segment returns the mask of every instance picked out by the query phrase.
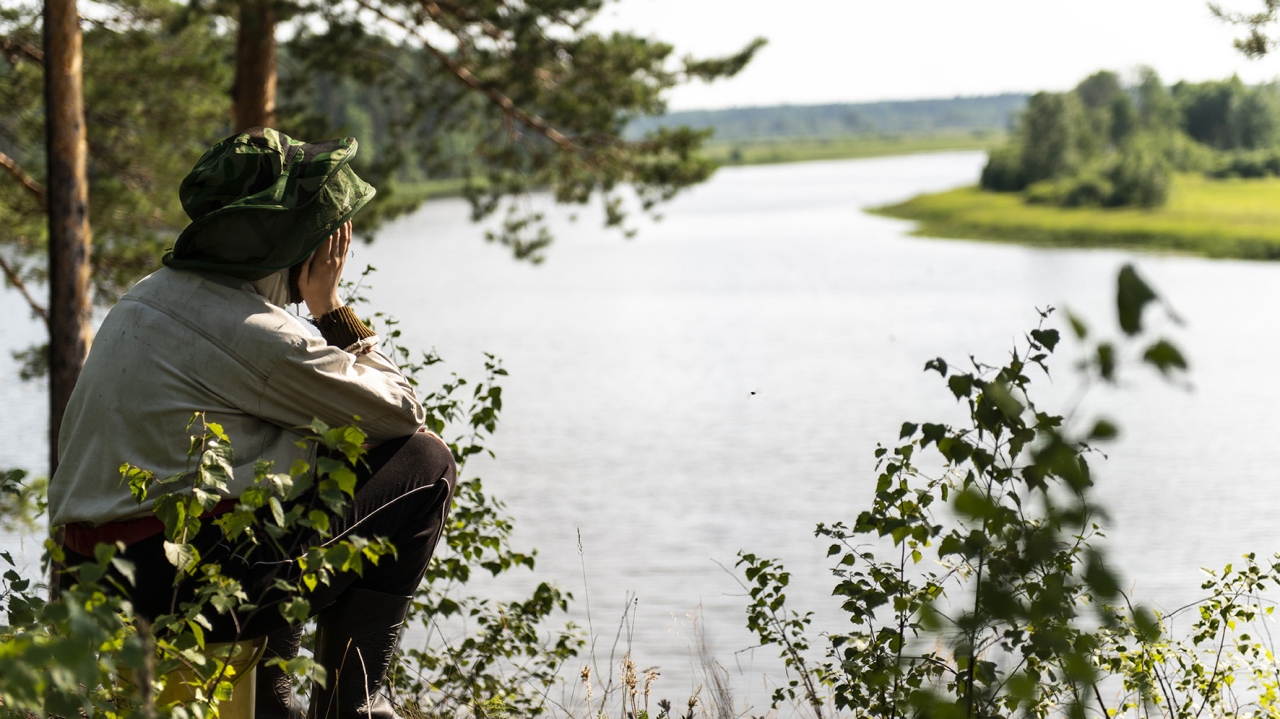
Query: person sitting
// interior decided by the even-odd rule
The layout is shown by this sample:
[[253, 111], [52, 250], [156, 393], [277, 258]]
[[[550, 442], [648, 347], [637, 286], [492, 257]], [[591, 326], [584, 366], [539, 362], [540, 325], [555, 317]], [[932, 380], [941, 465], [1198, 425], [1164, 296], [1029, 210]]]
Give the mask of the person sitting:
[[[192, 220], [156, 272], [137, 282], [105, 316], [67, 407], [57, 440], [58, 465], [48, 490], [51, 525], [64, 526], [68, 566], [92, 560], [96, 543], [124, 543], [123, 557], [135, 565], [135, 585], [122, 584], [138, 616], [155, 619], [192, 600], [198, 583], [165, 559], [163, 525], [154, 513], [154, 496], [138, 504], [119, 475], [125, 462], [165, 477], [189, 470], [187, 425], [195, 412], [222, 426], [234, 446], [234, 473], [214, 514], [228, 510], [255, 481], [255, 463], [264, 460], [285, 473], [298, 459], [316, 467], [317, 444], [303, 441], [314, 417], [331, 426], [355, 424], [374, 445], [358, 467], [354, 496], [330, 519], [328, 543], [356, 536], [388, 538], [398, 551], [361, 573], [341, 572], [303, 595], [317, 619], [316, 661], [328, 671], [328, 686], [313, 692], [308, 718], [396, 717], [381, 689], [411, 601], [446, 524], [456, 480], [455, 458], [442, 440], [421, 428], [426, 414], [412, 386], [393, 361], [378, 351], [379, 338], [339, 298], [339, 284], [351, 240], [351, 219], [376, 193], [349, 165], [359, 146], [354, 137], [305, 144], [270, 128], [253, 128], [218, 142], [203, 155], [179, 188], [182, 205]], [[218, 563], [224, 574], [239, 581], [257, 609], [247, 613], [206, 611], [208, 643], [268, 637], [268, 655], [289, 659], [297, 655], [302, 625], [291, 625], [277, 608], [292, 598], [275, 580], [298, 581], [297, 559], [319, 540], [312, 531], [298, 526], [277, 542], [239, 553], [212, 522], [204, 522], [193, 543], [205, 563]], [[259, 719], [301, 715], [285, 672], [265, 666], [258, 677], [257, 708]], [[319, 334], [283, 308], [290, 303], [306, 303]], [[316, 503], [314, 487], [295, 502]]]

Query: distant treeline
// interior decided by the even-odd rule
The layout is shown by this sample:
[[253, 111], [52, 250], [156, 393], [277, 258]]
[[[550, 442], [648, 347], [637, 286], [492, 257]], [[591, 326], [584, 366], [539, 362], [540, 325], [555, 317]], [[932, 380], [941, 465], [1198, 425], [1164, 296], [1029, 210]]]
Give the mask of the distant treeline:
[[995, 96], [850, 104], [792, 105], [673, 112], [664, 116], [637, 118], [627, 128], [628, 137], [638, 137], [656, 128], [685, 125], [698, 129], [714, 129], [713, 140], [724, 141], [775, 138], [832, 137], [850, 135], [882, 135], [998, 129], [1008, 129], [1026, 105], [1029, 96], [1025, 94], [1004, 94]]
[[[960, 134], [996, 138], [1011, 128], [1030, 97], [1024, 93], [981, 97], [806, 106], [796, 105], [674, 112], [664, 116], [635, 118], [628, 125], [623, 136], [633, 140], [660, 128], [682, 126], [715, 131], [711, 141], [721, 147], [732, 142], [735, 151], [726, 154], [713, 148], [709, 154], [718, 162], [732, 164], [745, 161], [779, 161], [893, 153], [894, 148], [884, 144], [910, 138], [927, 143], [915, 149], [941, 149], [957, 145]], [[502, 128], [478, 126], [460, 129], [457, 123], [446, 123], [438, 115], [459, 110], [448, 102], [428, 111], [406, 105], [383, 88], [365, 85], [318, 70], [292, 71], [292, 62], [281, 62], [280, 113], [300, 134], [316, 136], [332, 127], [360, 138], [361, 149], [356, 161], [357, 169], [378, 181], [381, 189], [398, 182], [444, 181], [466, 175], [470, 162], [466, 150], [474, 139], [465, 135], [503, 132]], [[780, 146], [777, 141], [823, 141], [859, 138], [882, 144], [847, 148]], [[423, 61], [403, 48], [389, 60], [407, 73]], [[440, 86], [441, 98], [457, 93], [452, 83]], [[409, 138], [408, 142], [391, 143], [390, 137]], [[768, 148], [759, 152], [752, 149], [756, 144]]]
[[1153, 70], [1143, 69], [1138, 86], [1124, 88], [1115, 73], [1102, 71], [1087, 78], [1067, 93], [1040, 92], [1031, 97], [1009, 144], [992, 152], [981, 177], [981, 186], [987, 190], [1024, 193], [1028, 202], [1073, 206], [1158, 206], [1168, 199], [1171, 172], [1202, 172], [1214, 177], [1280, 175], [1280, 90], [1275, 85], [1247, 86], [1238, 77], [1201, 83], [1179, 82], [1168, 88]]

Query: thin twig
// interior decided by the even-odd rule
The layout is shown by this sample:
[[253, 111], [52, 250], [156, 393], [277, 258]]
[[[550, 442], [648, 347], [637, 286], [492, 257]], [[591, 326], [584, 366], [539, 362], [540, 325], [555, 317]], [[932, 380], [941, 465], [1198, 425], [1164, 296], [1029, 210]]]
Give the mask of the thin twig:
[[584, 154], [586, 150], [571, 140], [540, 117], [530, 114], [516, 105], [514, 101], [502, 93], [482, 82], [467, 68], [448, 54], [432, 45], [418, 30], [401, 20], [392, 17], [366, 0], [358, 0], [360, 6], [411, 34], [422, 44], [423, 49], [433, 56], [453, 74], [457, 80], [486, 96], [507, 115], [514, 118], [526, 126], [535, 130], [566, 151]]
[[27, 302], [31, 308], [43, 321], [48, 329], [50, 321], [47, 309], [36, 301], [27, 288], [24, 282], [21, 278], [0, 253], [0, 268], [4, 273], [9, 282], [16, 288]]
[[2, 166], [30, 192], [36, 197], [42, 211], [44, 210], [46, 202], [46, 193], [44, 188], [28, 174], [19, 167], [14, 160], [4, 153], [0, 151], [0, 166]]
[[[589, 595], [589, 589], [585, 564], [585, 557], [580, 528], [577, 528], [578, 549], [582, 571], [585, 608], [588, 622], [588, 632], [591, 638], [590, 651], [591, 661], [596, 673], [597, 677], [602, 678], [604, 676], [600, 670], [595, 650], [597, 636], [594, 631], [591, 613]], [[604, 692], [602, 699], [602, 704], [607, 701], [608, 687], [602, 685]]]
[[1099, 690], [1096, 682], [1091, 683], [1097, 701], [1102, 713], [1103, 718], [1111, 716], [1104, 702]]
[[44, 64], [44, 53], [39, 49], [27, 43], [7, 37], [0, 37], [0, 52], [2, 52], [13, 62], [17, 56], [23, 56], [29, 60], [40, 64]]
[[[1221, 671], [1222, 657], [1230, 626], [1230, 622], [1224, 611], [1222, 622], [1222, 634], [1218, 648], [1214, 660], [1214, 669], [1209, 681], [1207, 690], [1204, 694], [1200, 707], [1196, 711], [1195, 716], [1199, 717], [1207, 704], [1212, 693], [1217, 691], [1218, 679], [1219, 672]], [[1235, 596], [1231, 601], [1235, 602]]]

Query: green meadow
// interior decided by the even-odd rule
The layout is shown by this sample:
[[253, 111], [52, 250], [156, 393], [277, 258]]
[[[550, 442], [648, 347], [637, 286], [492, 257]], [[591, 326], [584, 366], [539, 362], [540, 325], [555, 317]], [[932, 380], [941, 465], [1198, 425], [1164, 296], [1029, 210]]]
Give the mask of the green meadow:
[[1157, 208], [1071, 208], [1026, 203], [1020, 193], [998, 193], [967, 187], [945, 192], [919, 196], [903, 203], [872, 209], [874, 213], [920, 222], [914, 234], [933, 237], [999, 241], [1048, 246], [1136, 248], [1177, 252], [1219, 258], [1280, 259], [1280, 178], [1252, 179], [1209, 179], [1196, 175], [1175, 175], [1168, 204]]

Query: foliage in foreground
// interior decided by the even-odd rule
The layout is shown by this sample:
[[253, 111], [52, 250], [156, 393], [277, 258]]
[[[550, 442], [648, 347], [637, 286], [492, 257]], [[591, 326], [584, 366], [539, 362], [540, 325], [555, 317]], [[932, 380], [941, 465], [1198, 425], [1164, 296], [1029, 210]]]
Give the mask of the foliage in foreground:
[[[961, 370], [938, 358], [924, 367], [944, 379], [947, 392], [969, 409], [966, 423], [904, 423], [898, 444], [876, 449], [880, 472], [873, 503], [853, 521], [818, 525], [817, 535], [832, 540], [828, 555], [836, 560], [834, 594], [842, 599], [849, 627], [824, 634], [825, 656], [814, 658], [812, 616], [787, 609], [784, 596], [789, 577], [778, 561], [743, 552], [739, 557], [752, 595], [747, 622], [765, 645], [778, 646], [791, 678], [774, 694], [774, 705], [796, 702], [820, 717], [830, 711], [875, 717], [1137, 716], [1142, 717], [1273, 716], [1280, 712], [1279, 673], [1263, 618], [1272, 610], [1259, 595], [1268, 584], [1280, 584], [1280, 560], [1269, 565], [1248, 554], [1243, 565], [1211, 574], [1203, 586], [1209, 598], [1165, 617], [1129, 603], [1098, 542], [1105, 514], [1092, 498], [1094, 483], [1089, 460], [1119, 433], [1112, 421], [1053, 414], [1034, 400], [1033, 376], [1047, 373], [1061, 334], [1045, 326], [1048, 310], [1001, 367], [980, 364]], [[1188, 365], [1173, 343], [1143, 333], [1144, 308], [1161, 301], [1130, 266], [1120, 272], [1116, 304], [1124, 340], [1089, 343], [1079, 367], [1084, 384], [1113, 385], [1124, 370], [1121, 358], [1131, 357], [1173, 379]], [[1071, 330], [1081, 343], [1090, 341], [1086, 324], [1070, 316]], [[1186, 634], [1171, 631], [1188, 613], [1194, 617]]]
[[[42, 586], [14, 570], [12, 556], [0, 555], [10, 565], [0, 581], [0, 677], [0, 716], [152, 716], [201, 717], [212, 711], [206, 703], [160, 703], [168, 672], [183, 667], [195, 673], [190, 691], [199, 698], [227, 698], [236, 676], [226, 662], [204, 656], [204, 635], [211, 613], [279, 611], [292, 622], [304, 622], [310, 609], [304, 598], [267, 608], [214, 566], [205, 563], [187, 539], [200, 530], [202, 513], [217, 503], [231, 465], [231, 441], [217, 425], [198, 422], [192, 426], [191, 471], [161, 480], [136, 467], [122, 467], [123, 476], [139, 498], [160, 492], [155, 511], [166, 523], [166, 555], [187, 579], [199, 583], [198, 599], [151, 623], [141, 620], [109, 589], [131, 579], [132, 567], [118, 556], [118, 548], [99, 544], [94, 562], [72, 570], [60, 602], [46, 603]], [[535, 553], [516, 551], [509, 542], [513, 524], [501, 502], [486, 494], [479, 477], [459, 480], [449, 525], [405, 622], [426, 627], [428, 640], [423, 646], [407, 648], [391, 670], [388, 682], [391, 698], [414, 717], [511, 714], [533, 717], [546, 711], [546, 692], [564, 662], [576, 655], [582, 643], [573, 627], [547, 633], [545, 621], [566, 607], [572, 596], [544, 582], [526, 599], [500, 603], [475, 596], [470, 581], [479, 572], [496, 575], [534, 566]], [[276, 542], [290, 527], [308, 527], [324, 537], [328, 529], [324, 513], [289, 504], [314, 483], [325, 508], [333, 511], [354, 489], [352, 466], [363, 457], [362, 436], [355, 428], [329, 428], [317, 423], [308, 438], [343, 460], [319, 457], [314, 468], [299, 462], [285, 474], [264, 463], [257, 467], [258, 485], [245, 492], [236, 508], [214, 520], [233, 546]], [[488, 357], [486, 378], [475, 384], [455, 375], [437, 390], [422, 393], [430, 430], [460, 433], [449, 445], [461, 470], [468, 458], [484, 452], [503, 405], [499, 379], [506, 374], [496, 359]], [[395, 550], [387, 541], [354, 539], [305, 554], [303, 574], [291, 588], [327, 582], [336, 572], [357, 571]], [[387, 348], [419, 387], [424, 370], [441, 362], [433, 352], [416, 357], [399, 345], [395, 319], [383, 316]], [[1, 509], [16, 511], [30, 510], [41, 486], [21, 486], [21, 473], [4, 474], [0, 487], [10, 499]], [[285, 665], [304, 697], [310, 680], [324, 681], [323, 674], [304, 656]], [[48, 544], [52, 558], [62, 560], [61, 550]]]

